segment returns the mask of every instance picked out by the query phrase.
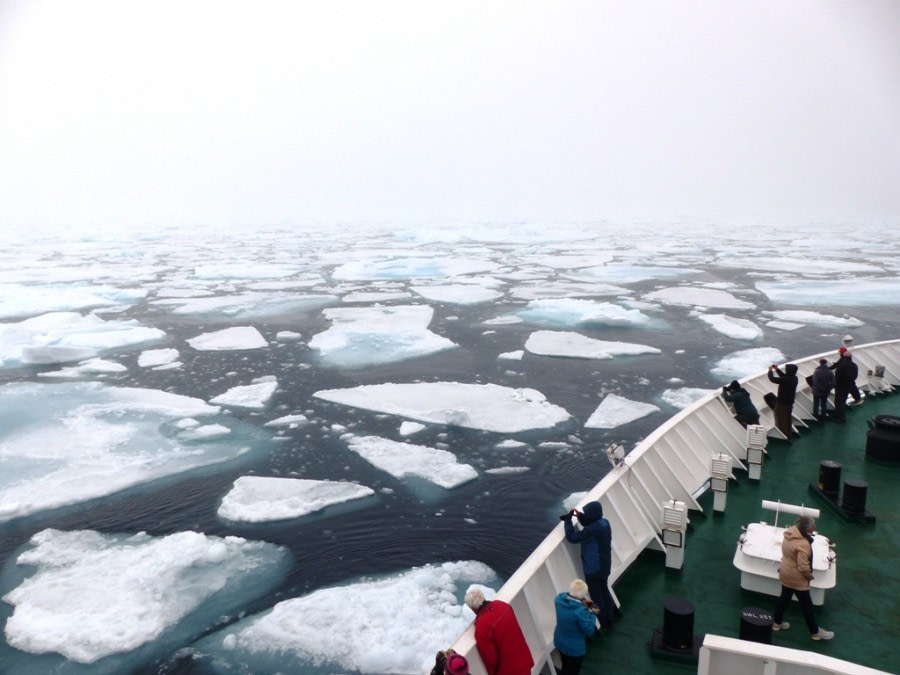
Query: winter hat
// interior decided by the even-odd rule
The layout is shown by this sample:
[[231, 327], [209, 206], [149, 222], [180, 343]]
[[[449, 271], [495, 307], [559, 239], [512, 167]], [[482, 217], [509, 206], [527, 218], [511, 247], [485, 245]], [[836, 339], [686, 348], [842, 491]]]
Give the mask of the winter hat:
[[839, 348], [839, 354], [843, 355], [849, 351], [846, 347], [843, 346]]
[[737, 380], [733, 380], [730, 384], [728, 388], [732, 391], [735, 391], [741, 388], [739, 383]]
[[827, 365], [828, 362], [827, 359], [823, 358], [819, 360], [819, 364], [822, 365]]
[[601, 518], [603, 515], [602, 505], [597, 501], [593, 501], [586, 504], [585, 505], [582, 510], [584, 521], [588, 523], [593, 522]]
[[469, 668], [466, 658], [459, 654], [455, 653], [448, 657], [445, 663], [444, 671], [445, 675], [469, 675]]
[[789, 375], [793, 375], [797, 373], [798, 369], [797, 365], [795, 364], [787, 364], [785, 367], [785, 372]]

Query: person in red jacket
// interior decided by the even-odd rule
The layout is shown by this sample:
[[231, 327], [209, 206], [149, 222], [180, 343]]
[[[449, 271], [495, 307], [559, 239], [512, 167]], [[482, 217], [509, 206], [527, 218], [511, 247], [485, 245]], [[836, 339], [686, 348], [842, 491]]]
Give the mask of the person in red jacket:
[[511, 605], [498, 600], [486, 601], [481, 590], [473, 588], [466, 594], [465, 603], [476, 614], [475, 623], [475, 640], [478, 651], [489, 675], [530, 675], [534, 662], [531, 652]]

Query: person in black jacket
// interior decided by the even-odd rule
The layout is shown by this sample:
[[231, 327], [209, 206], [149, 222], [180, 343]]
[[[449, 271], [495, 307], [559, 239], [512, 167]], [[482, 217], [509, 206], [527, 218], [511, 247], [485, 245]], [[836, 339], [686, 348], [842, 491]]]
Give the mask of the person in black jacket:
[[819, 362], [819, 366], [813, 371], [811, 384], [813, 399], [813, 415], [817, 420], [822, 421], [826, 420], [827, 404], [828, 397], [835, 386], [835, 375], [831, 370], [826, 359], [822, 358]]
[[798, 381], [797, 373], [798, 367], [794, 364], [787, 364], [783, 372], [773, 363], [768, 370], [768, 379], [772, 382], [778, 384], [777, 395], [777, 402], [774, 411], [776, 427], [789, 439], [795, 434], [792, 425], [792, 412]]
[[858, 366], [853, 362], [851, 352], [843, 346], [840, 350], [840, 358], [831, 367], [834, 371], [835, 380], [834, 399], [834, 409], [833, 420], [839, 423], [845, 423], [845, 413], [848, 396], [852, 396], [855, 403], [861, 402], [861, 395], [856, 384], [858, 373]]
[[748, 392], [740, 386], [739, 382], [735, 380], [723, 388], [722, 396], [724, 400], [733, 404], [735, 411], [735, 417], [745, 429], [748, 425], [755, 425], [759, 424], [759, 413], [752, 401]]

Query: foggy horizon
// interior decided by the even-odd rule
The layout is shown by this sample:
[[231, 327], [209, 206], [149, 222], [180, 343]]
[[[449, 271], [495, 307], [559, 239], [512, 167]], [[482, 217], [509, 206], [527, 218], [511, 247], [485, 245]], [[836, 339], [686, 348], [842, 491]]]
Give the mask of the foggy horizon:
[[380, 223], [529, 221], [616, 222], [624, 219], [747, 218], [841, 222], [900, 219], [900, 4], [888, 1], [760, 3], [716, 2], [489, 3], [273, 3], [250, 7], [231, 2], [123, 3], [94, 0], [76, 4], [14, 0], [0, 5], [0, 228], [9, 233], [42, 226], [140, 228], [204, 224], [242, 226], [348, 222]]

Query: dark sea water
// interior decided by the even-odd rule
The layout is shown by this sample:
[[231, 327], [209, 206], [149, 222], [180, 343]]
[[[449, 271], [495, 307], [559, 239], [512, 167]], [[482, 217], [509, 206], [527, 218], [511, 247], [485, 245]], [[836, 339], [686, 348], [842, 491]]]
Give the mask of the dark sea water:
[[[430, 330], [455, 342], [460, 348], [388, 365], [355, 369], [320, 368], [306, 341], [329, 326], [319, 309], [263, 319], [179, 316], [143, 301], [116, 315], [165, 330], [167, 339], [150, 347], [178, 346], [183, 367], [169, 371], [137, 367], [138, 346], [102, 355], [128, 366], [127, 372], [101, 378], [115, 386], [155, 388], [209, 401], [228, 388], [268, 374], [278, 377], [278, 390], [264, 412], [232, 411], [232, 415], [255, 428], [270, 450], [245, 460], [170, 479], [74, 507], [0, 524], [0, 564], [6, 564], [34, 533], [48, 527], [162, 535], [187, 530], [264, 540], [285, 546], [297, 562], [279, 589], [244, 610], [250, 615], [283, 600], [366, 575], [395, 572], [426, 563], [470, 559], [485, 562], [503, 577], [510, 575], [556, 523], [563, 498], [593, 486], [610, 468], [604, 450], [613, 441], [631, 448], [677, 410], [659, 399], [665, 389], [682, 387], [717, 388], [724, 382], [709, 371], [726, 354], [751, 347], [776, 347], [789, 359], [837, 348], [842, 333], [852, 333], [857, 344], [900, 337], [900, 315], [895, 304], [821, 305], [803, 308], [780, 306], [753, 292], [754, 310], [708, 309], [762, 323], [764, 310], [801, 309], [859, 319], [865, 325], [850, 329], [810, 324], [792, 331], [764, 328], [763, 338], [747, 342], [722, 335], [692, 315], [694, 308], [657, 304], [648, 327], [581, 325], [565, 328], [596, 339], [650, 344], [662, 353], [598, 361], [527, 355], [520, 361], [497, 359], [498, 354], [522, 349], [529, 334], [542, 327], [529, 324], [487, 325], [483, 322], [516, 311], [526, 304], [508, 294], [496, 302], [470, 306], [436, 303]], [[447, 491], [422, 481], [394, 479], [347, 449], [342, 433], [373, 434], [401, 441], [398, 418], [314, 399], [315, 391], [367, 384], [450, 381], [534, 388], [573, 415], [570, 421], [550, 430], [505, 435], [431, 424], [408, 440], [421, 445], [446, 447], [480, 473], [477, 479]], [[374, 489], [376, 495], [295, 520], [253, 526], [223, 522], [215, 512], [236, 478], [246, 474], [357, 481]], [[720, 283], [748, 293], [758, 280], [794, 274], [792, 270], [765, 272], [716, 265], [717, 258], [744, 250], [745, 241], [697, 239], [673, 253], [671, 240], [638, 246], [621, 239], [613, 249], [631, 264], [679, 264], [701, 270], [689, 283]], [[197, 352], [186, 346], [184, 340], [232, 325], [252, 325], [269, 341], [270, 348], [237, 352]], [[609, 392], [660, 406], [660, 412], [611, 430], [589, 429], [582, 425]], [[291, 260], [291, 249], [272, 241], [254, 248], [216, 247], [218, 259]], [[167, 259], [165, 246], [154, 241], [152, 261], [160, 266], [155, 281], [162, 284], [172, 269], [185, 270], [195, 258], [182, 248]], [[504, 262], [509, 270], [535, 267], [511, 256], [509, 242], [476, 242], [464, 256], [486, 255]], [[312, 422], [284, 432], [286, 440], [270, 443], [273, 431], [262, 426], [268, 420], [304, 412]], [[174, 654], [146, 667], [142, 672], [203, 672], [203, 665]], [[53, 367], [0, 367], [0, 383], [40, 380], [39, 374]], [[683, 280], [668, 279], [626, 284], [634, 299], [658, 288], [679, 285]], [[338, 286], [327, 277], [335, 263], [304, 256], [304, 265], [323, 273], [323, 290]], [[517, 250], [548, 255], [560, 248], [526, 241]], [[900, 267], [893, 253], [882, 264], [881, 278], [895, 278]], [[861, 245], [836, 256], [841, 261], [869, 260]], [[301, 342], [276, 342], [275, 333], [288, 330], [303, 334]], [[496, 443], [511, 438], [528, 443], [525, 448], [497, 449]], [[492, 474], [484, 470], [507, 466], [529, 468], [520, 473]], [[454, 255], [454, 243], [427, 249], [441, 255]], [[852, 278], [854, 274], [824, 272], [819, 278]], [[543, 269], [548, 283], [557, 281], [559, 271]], [[587, 248], [577, 243], [563, 246], [569, 254]], [[53, 259], [53, 250], [35, 251], [35, 256]], [[104, 248], [106, 257], [114, 257], [116, 241]], [[354, 260], [353, 248], [345, 248], [343, 259]], [[11, 608], [3, 604], [0, 617], [4, 622]], [[339, 260], [341, 248], [336, 242], [331, 253]], [[401, 302], [425, 303], [416, 296]], [[55, 259], [64, 263], [62, 245]]]

